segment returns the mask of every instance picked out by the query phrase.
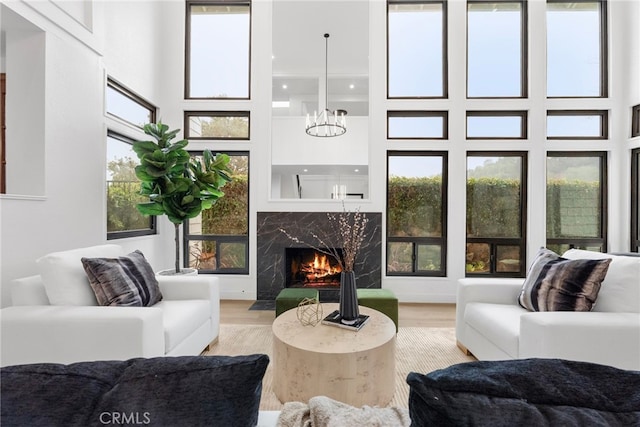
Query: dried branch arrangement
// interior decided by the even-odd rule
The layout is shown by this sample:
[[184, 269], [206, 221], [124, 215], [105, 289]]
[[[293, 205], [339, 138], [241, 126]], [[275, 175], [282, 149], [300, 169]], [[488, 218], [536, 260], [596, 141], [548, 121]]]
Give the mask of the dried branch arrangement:
[[302, 244], [326, 255], [333, 257], [339, 264], [342, 270], [346, 272], [353, 271], [355, 261], [364, 240], [366, 236], [365, 231], [368, 220], [365, 213], [360, 212], [359, 208], [352, 212], [344, 210], [340, 213], [326, 213], [332, 229], [337, 229], [340, 240], [336, 245], [324, 230], [321, 236], [313, 232], [310, 233], [315, 240], [317, 244], [311, 244], [291, 235], [284, 229], [278, 229], [291, 240], [296, 243]]

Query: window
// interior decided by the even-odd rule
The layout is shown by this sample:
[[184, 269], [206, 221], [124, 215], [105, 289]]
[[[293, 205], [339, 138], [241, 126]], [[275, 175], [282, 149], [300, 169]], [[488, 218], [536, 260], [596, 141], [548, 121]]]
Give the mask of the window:
[[561, 254], [569, 248], [576, 248], [603, 252], [607, 250], [606, 233], [607, 191], [606, 152], [548, 152], [547, 157], [547, 215], [546, 219], [547, 227], [547, 247], [557, 253]]
[[211, 98], [248, 99], [250, 95], [250, 51], [251, 29], [251, 3], [247, 0], [224, 0], [210, 1], [188, 0], [186, 4], [187, 9], [186, 36], [186, 59], [185, 98]]
[[448, 139], [448, 115], [447, 111], [388, 111], [387, 116], [387, 139]]
[[547, 0], [547, 97], [607, 97], [607, 53], [606, 0], [585, 1], [581, 0]]
[[466, 259], [465, 269], [467, 276], [485, 275], [511, 277], [524, 277], [526, 260], [526, 202], [527, 152], [469, 152], [467, 156]]
[[468, 98], [483, 97], [527, 97], [526, 60], [527, 56], [526, 51], [526, 3], [519, 1], [483, 1], [467, 0], [467, 94]]
[[527, 139], [527, 115], [526, 111], [467, 111], [467, 139]]
[[447, 160], [447, 152], [435, 152], [389, 151], [387, 159], [388, 176], [387, 199], [387, 275], [438, 276], [445, 276], [446, 274]]
[[[248, 263], [249, 195], [249, 154], [245, 152], [227, 152], [231, 159], [229, 163], [233, 180], [225, 185], [222, 189], [225, 195], [216, 202], [211, 209], [202, 211], [200, 215], [185, 222], [184, 237], [185, 259], [190, 267], [205, 273], [227, 273], [248, 274], [249, 270]], [[197, 158], [203, 153], [191, 153]]]
[[234, 112], [205, 112], [201, 111], [195, 112], [186, 111], [185, 118], [186, 139], [208, 139], [237, 140], [248, 140], [250, 136], [250, 114], [248, 111]]
[[547, 111], [547, 139], [608, 139], [608, 118], [607, 111]]
[[107, 113], [137, 127], [142, 128], [144, 124], [151, 123], [156, 121], [156, 107], [114, 80], [110, 78], [107, 79], [106, 100], [106, 109]]
[[632, 127], [631, 136], [633, 137], [640, 136], [640, 105], [637, 105], [632, 108]]
[[139, 164], [138, 157], [132, 149], [133, 140], [117, 133], [108, 130], [107, 139], [107, 165], [106, 169], [107, 179], [107, 240], [145, 235], [155, 234], [155, 216], [145, 216], [138, 212], [136, 205], [146, 201], [145, 196], [140, 195], [140, 182], [135, 174], [135, 167]]
[[446, 2], [438, 1], [388, 0], [387, 7], [387, 98], [447, 98], [446, 25]]
[[640, 252], [640, 147], [632, 150], [632, 156], [631, 174], [632, 178], [631, 191], [631, 251]]

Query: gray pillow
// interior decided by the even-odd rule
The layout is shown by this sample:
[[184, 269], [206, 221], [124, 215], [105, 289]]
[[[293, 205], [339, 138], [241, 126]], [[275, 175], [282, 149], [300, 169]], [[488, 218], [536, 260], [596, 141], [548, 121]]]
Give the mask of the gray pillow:
[[584, 259], [568, 260], [545, 248], [541, 248], [535, 258], [528, 272], [517, 302], [524, 308], [530, 311], [590, 311], [595, 303], [602, 283], [608, 270], [611, 259]]
[[141, 251], [137, 250], [127, 255], [115, 258], [81, 258], [82, 263], [99, 305], [106, 306], [151, 306], [162, 300], [162, 295], [159, 288], [158, 282], [150, 265]]

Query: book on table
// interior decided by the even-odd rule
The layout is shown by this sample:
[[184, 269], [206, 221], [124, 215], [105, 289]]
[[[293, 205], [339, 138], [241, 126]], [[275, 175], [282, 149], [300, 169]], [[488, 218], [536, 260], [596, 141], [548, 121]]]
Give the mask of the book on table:
[[331, 314], [328, 315], [322, 320], [322, 324], [339, 327], [350, 330], [355, 331], [359, 331], [368, 321], [370, 316], [362, 314], [358, 316], [353, 324], [346, 324], [342, 323], [340, 314], [338, 310], [334, 310]]

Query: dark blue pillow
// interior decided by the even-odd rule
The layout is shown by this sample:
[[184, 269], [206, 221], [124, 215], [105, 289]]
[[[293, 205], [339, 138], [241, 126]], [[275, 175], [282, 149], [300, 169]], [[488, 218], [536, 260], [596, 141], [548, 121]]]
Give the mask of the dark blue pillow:
[[69, 365], [26, 365], [2, 368], [1, 411], [0, 425], [5, 426], [95, 426], [114, 425], [193, 426], [215, 425], [226, 426], [255, 426], [257, 422], [263, 377], [269, 361], [268, 356], [257, 354], [244, 356], [200, 356], [166, 357], [120, 361], [83, 362]]
[[521, 360], [471, 362], [456, 365], [424, 375], [411, 372], [406, 379], [410, 387], [409, 410], [412, 426], [448, 425], [501, 426], [623, 426], [640, 425], [640, 372], [622, 370], [604, 365], [555, 359], [525, 359]]

